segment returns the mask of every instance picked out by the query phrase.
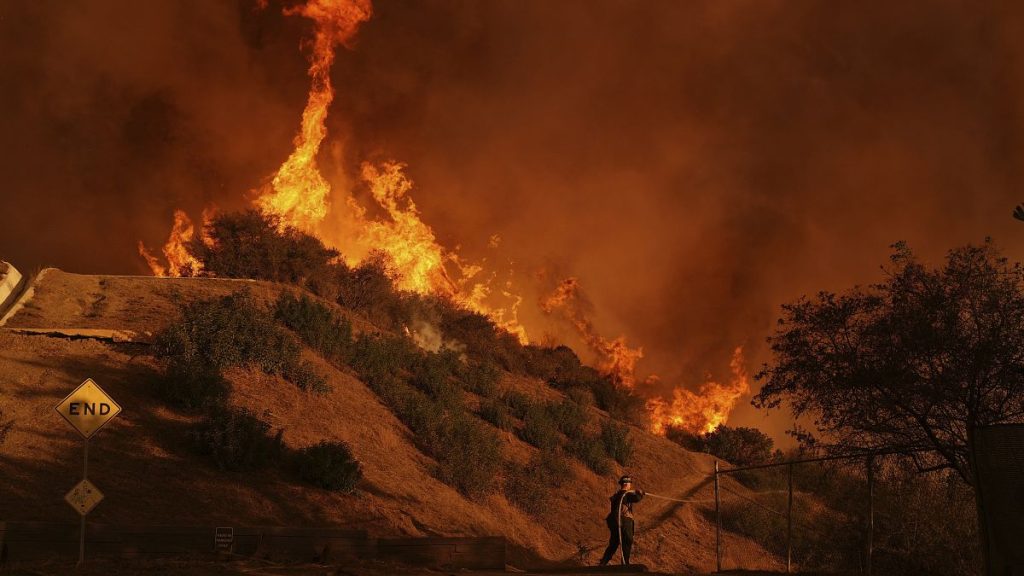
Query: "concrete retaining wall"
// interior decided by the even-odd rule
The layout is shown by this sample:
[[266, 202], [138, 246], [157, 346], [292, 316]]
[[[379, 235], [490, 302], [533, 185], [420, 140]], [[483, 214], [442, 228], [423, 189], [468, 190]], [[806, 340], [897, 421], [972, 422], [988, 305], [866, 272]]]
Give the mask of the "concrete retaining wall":
[[0, 317], [2, 317], [9, 305], [11, 305], [19, 293], [24, 279], [18, 270], [12, 265], [6, 262], [0, 261]]
[[[369, 538], [366, 532], [358, 530], [274, 527], [234, 527], [230, 554], [287, 561], [340, 563], [360, 559], [377, 559], [439, 569], [504, 569], [506, 560], [504, 537], [467, 538], [413, 538], [391, 539]], [[86, 557], [132, 557], [155, 555], [215, 555], [215, 527], [176, 526], [118, 526], [87, 523], [86, 538]], [[0, 564], [78, 559], [79, 524], [41, 522], [0, 522]]]

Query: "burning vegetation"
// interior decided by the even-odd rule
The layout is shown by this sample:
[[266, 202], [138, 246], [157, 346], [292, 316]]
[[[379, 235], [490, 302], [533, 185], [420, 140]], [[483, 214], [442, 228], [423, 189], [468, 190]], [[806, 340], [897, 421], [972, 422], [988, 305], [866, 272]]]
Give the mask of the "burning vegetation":
[[[175, 210], [173, 227], [162, 252], [165, 263], [139, 243], [139, 251], [155, 276], [245, 275], [245, 270], [223, 260], [225, 251], [217, 248], [225, 242], [241, 250], [275, 250], [279, 241], [263, 235], [261, 239], [243, 237], [252, 217], [273, 225], [285, 240], [287, 254], [300, 258], [310, 248], [308, 238], [316, 238], [326, 252], [311, 249], [339, 265], [345, 278], [384, 279], [399, 292], [446, 300], [456, 307], [489, 320], [522, 347], [533, 342], [519, 316], [525, 293], [485, 261], [472, 263], [461, 256], [458, 249], [445, 247], [424, 220], [410, 194], [414, 187], [399, 161], [363, 162], [354, 184], [333, 185], [321, 174], [317, 158], [327, 135], [326, 119], [335, 94], [330, 72], [338, 46], [351, 47], [359, 26], [373, 15], [370, 0], [309, 0], [306, 4], [285, 10], [285, 14], [302, 16], [314, 22], [314, 36], [307, 42], [311, 86], [292, 153], [263, 187], [253, 191], [253, 205], [260, 215], [221, 218], [217, 227], [211, 210], [205, 211], [200, 232], [183, 210]], [[642, 347], [630, 345], [625, 336], [603, 337], [592, 320], [593, 312], [577, 278], [569, 277], [536, 303], [541, 314], [564, 323], [583, 341], [602, 375], [614, 386], [651, 395], [661, 382], [656, 374], [637, 380], [637, 364], [644, 356]], [[732, 379], [723, 385], [710, 379], [696, 393], [680, 386], [675, 389], [670, 402], [654, 396], [647, 401], [651, 430], [662, 435], [668, 426], [706, 434], [726, 422], [733, 407], [750, 390], [741, 347], [736, 349], [731, 363]], [[457, 340], [434, 320], [411, 317], [400, 329], [416, 342], [435, 350]], [[312, 278], [302, 273], [275, 272], [261, 276], [281, 281], [311, 282], [320, 287], [338, 282], [337, 276]], [[367, 190], [375, 205], [369, 208], [358, 201], [355, 190]], [[339, 301], [351, 306], [355, 300], [339, 295]], [[487, 244], [494, 247], [501, 239], [492, 235]]]

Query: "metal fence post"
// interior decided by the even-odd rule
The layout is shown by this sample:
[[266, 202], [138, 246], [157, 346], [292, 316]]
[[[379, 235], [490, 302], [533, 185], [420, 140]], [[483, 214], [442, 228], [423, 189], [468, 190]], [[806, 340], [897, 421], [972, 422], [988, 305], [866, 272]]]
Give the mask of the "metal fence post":
[[788, 464], [788, 497], [787, 520], [787, 557], [786, 572], [791, 573], [792, 555], [792, 527], [793, 505], [793, 463]]
[[872, 576], [872, 571], [873, 538], [874, 524], [874, 461], [875, 455], [870, 455], [867, 459], [868, 508], [868, 514], [866, 532], [866, 576]]
[[719, 463], [716, 459], [715, 463], [714, 482], [715, 505], [716, 523], [716, 571], [721, 573], [722, 567], [721, 544], [721, 518], [720, 501], [719, 478]]

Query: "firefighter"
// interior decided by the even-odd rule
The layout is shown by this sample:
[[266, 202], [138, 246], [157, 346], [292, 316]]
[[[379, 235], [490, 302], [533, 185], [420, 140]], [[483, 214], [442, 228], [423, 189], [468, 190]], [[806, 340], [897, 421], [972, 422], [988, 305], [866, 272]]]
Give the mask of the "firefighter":
[[611, 509], [605, 520], [610, 532], [609, 544], [600, 562], [602, 566], [607, 565], [621, 543], [623, 564], [628, 565], [633, 542], [634, 529], [633, 504], [638, 502], [644, 497], [645, 493], [642, 489], [633, 489], [632, 479], [628, 474], [619, 479], [619, 490], [610, 497]]

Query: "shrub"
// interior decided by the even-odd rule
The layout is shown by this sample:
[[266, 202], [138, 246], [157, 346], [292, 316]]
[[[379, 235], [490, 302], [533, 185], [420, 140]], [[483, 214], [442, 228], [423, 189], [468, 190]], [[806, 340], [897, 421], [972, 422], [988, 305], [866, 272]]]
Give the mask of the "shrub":
[[584, 407], [570, 400], [567, 399], [560, 402], [548, 404], [547, 409], [558, 429], [567, 436], [571, 438], [582, 436], [584, 427], [589, 420], [589, 417]]
[[506, 467], [503, 489], [505, 496], [511, 503], [532, 516], [541, 517], [550, 508], [553, 497], [553, 488], [560, 488], [571, 476], [571, 470], [563, 453], [556, 449], [538, 451], [525, 466], [510, 465]]
[[159, 396], [171, 405], [185, 409], [192, 410], [219, 404], [227, 397], [229, 388], [228, 383], [218, 369], [212, 367], [195, 357], [183, 357], [172, 360], [163, 376], [157, 379], [156, 389]]
[[538, 448], [549, 449], [556, 447], [560, 442], [560, 438], [557, 423], [552, 417], [550, 412], [544, 404], [533, 404], [527, 409], [524, 419], [524, 425], [520, 431], [520, 437], [525, 441]]
[[585, 409], [589, 409], [590, 407], [594, 406], [595, 400], [593, 392], [588, 388], [580, 386], [572, 386], [565, 389], [565, 393], [568, 398]]
[[628, 465], [633, 452], [633, 445], [630, 435], [629, 427], [625, 425], [620, 426], [611, 421], [606, 421], [601, 423], [601, 441], [604, 447], [606, 454], [624, 466]]
[[494, 430], [469, 417], [465, 412], [451, 414], [433, 433], [432, 452], [438, 463], [438, 478], [469, 496], [480, 496], [491, 491], [502, 463], [501, 443]]
[[487, 399], [482, 402], [480, 408], [480, 417], [493, 425], [497, 428], [504, 431], [509, 431], [513, 429], [514, 425], [513, 418], [506, 405], [498, 401]]
[[332, 491], [351, 492], [362, 477], [360, 465], [353, 457], [347, 445], [342, 442], [333, 442], [323, 441], [318, 444], [300, 450], [295, 457], [299, 475], [304, 481], [318, 487]]
[[292, 382], [301, 389], [319, 394], [323, 394], [331, 391], [331, 388], [324, 376], [316, 370], [314, 366], [311, 362], [303, 360], [287, 368], [283, 375], [288, 380]]
[[725, 425], [721, 425], [713, 431], [703, 436], [703, 442], [706, 447], [705, 451], [738, 466], [744, 466], [763, 463], [771, 461], [774, 444], [772, 439], [758, 429], [746, 427], [740, 427], [732, 428]]
[[392, 330], [398, 331], [410, 323], [412, 303], [416, 296], [408, 294], [404, 294], [395, 289], [392, 278], [394, 274], [389, 265], [387, 256], [382, 253], [374, 253], [356, 268], [346, 272], [340, 279], [338, 303], [346, 307], [363, 313], [375, 325]]
[[705, 447], [702, 436], [688, 430], [681, 426], [670, 425], [665, 428], [665, 434], [666, 438], [688, 450], [698, 452], [705, 452]]
[[276, 302], [274, 312], [275, 317], [298, 334], [304, 342], [326, 359], [334, 361], [347, 362], [352, 346], [352, 325], [346, 318], [337, 316], [328, 308], [304, 295], [299, 299], [288, 293], [283, 293]]
[[459, 388], [454, 378], [456, 372], [459, 368], [458, 356], [453, 351], [444, 351], [436, 353], [418, 351], [413, 357], [409, 367], [410, 375], [410, 383], [443, 403], [457, 403], [461, 401], [461, 396]]
[[499, 367], [511, 372], [522, 373], [525, 361], [523, 348], [517, 338], [497, 326], [484, 315], [457, 307], [449, 303], [439, 303], [437, 307], [441, 318], [441, 329], [446, 336], [463, 344], [467, 355], [485, 364]]
[[413, 365], [419, 352], [408, 339], [383, 335], [372, 335], [364, 333], [359, 336], [354, 343], [351, 361], [351, 366], [366, 382], [372, 386], [378, 381], [392, 378], [401, 371], [408, 371]]
[[204, 274], [224, 277], [261, 279], [291, 283], [317, 290], [334, 284], [333, 278], [344, 271], [344, 265], [338, 262], [339, 252], [324, 246], [321, 240], [290, 227], [282, 226], [279, 218], [253, 210], [243, 212], [218, 214], [204, 227], [208, 242], [198, 238], [189, 245], [189, 251], [203, 263]]
[[610, 464], [605, 452], [604, 446], [599, 438], [584, 435], [572, 441], [570, 445], [570, 451], [572, 455], [594, 472], [600, 475], [608, 474], [611, 470]]
[[2, 446], [5, 441], [7, 436], [10, 432], [13, 427], [13, 420], [4, 420], [4, 414], [2, 410], [0, 410], [0, 446]]
[[497, 397], [499, 390], [498, 384], [500, 379], [500, 372], [495, 366], [480, 362], [468, 362], [461, 368], [459, 376], [464, 388], [484, 398], [492, 399]]
[[227, 387], [222, 375], [222, 370], [236, 366], [258, 367], [266, 373], [279, 375], [305, 389], [323, 391], [327, 389], [326, 380], [300, 359], [300, 347], [293, 337], [274, 323], [267, 313], [256, 305], [247, 290], [223, 297], [191, 303], [182, 309], [182, 320], [172, 325], [158, 336], [155, 349], [157, 355], [168, 360], [166, 378], [159, 384], [159, 391], [167, 399], [180, 407], [193, 408], [216, 402], [226, 394]]
[[509, 407], [513, 415], [520, 419], [524, 419], [527, 413], [533, 405], [529, 397], [522, 393], [514, 390], [507, 390], [502, 396], [502, 400], [505, 405]]
[[541, 379], [558, 388], [566, 388], [574, 386], [581, 386], [588, 387], [594, 381], [601, 377], [597, 370], [582, 364], [574, 351], [567, 346], [543, 347], [530, 345], [525, 348], [526, 361], [525, 366], [525, 371], [528, 375]]
[[754, 428], [740, 427], [732, 428], [725, 425], [721, 425], [713, 431], [705, 434], [695, 434], [679, 427], [670, 426], [666, 430], [666, 437], [689, 450], [708, 453], [738, 466], [745, 466], [769, 462], [774, 458], [773, 450], [774, 444], [772, 439], [764, 433]]
[[604, 376], [590, 383], [590, 388], [594, 395], [597, 406], [606, 411], [614, 418], [637, 425], [642, 425], [647, 415], [644, 407], [645, 403], [642, 398], [634, 394], [632, 390], [618, 383], [610, 377]]
[[261, 468], [279, 459], [283, 449], [280, 431], [273, 437], [267, 435], [271, 427], [246, 408], [234, 409], [222, 407], [211, 409], [191, 435], [198, 451], [202, 454], [210, 456], [221, 470], [240, 471]]

